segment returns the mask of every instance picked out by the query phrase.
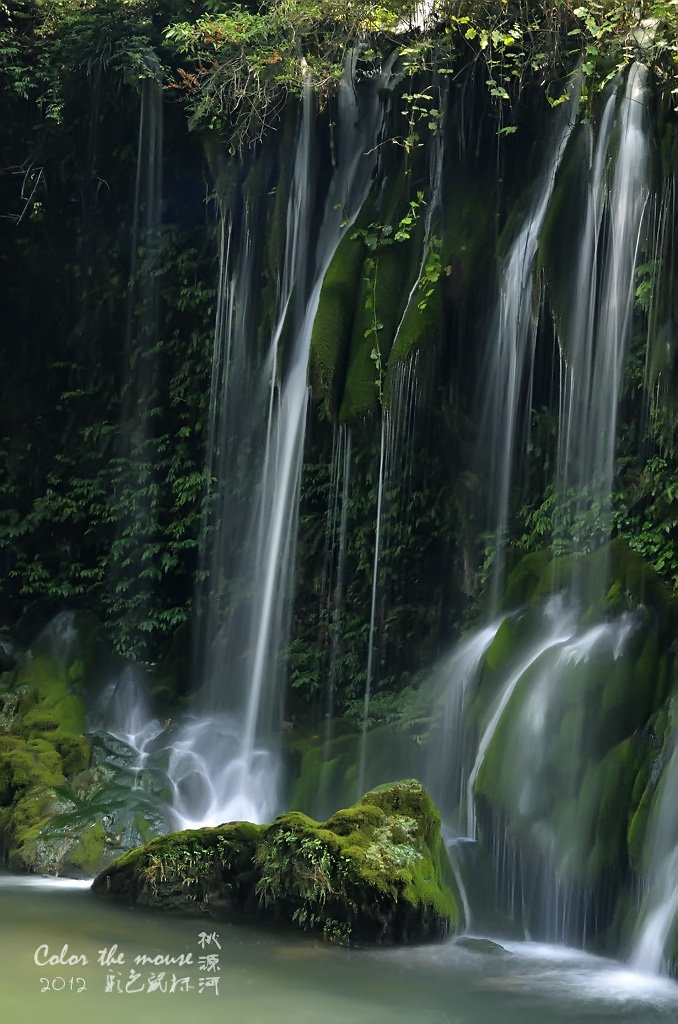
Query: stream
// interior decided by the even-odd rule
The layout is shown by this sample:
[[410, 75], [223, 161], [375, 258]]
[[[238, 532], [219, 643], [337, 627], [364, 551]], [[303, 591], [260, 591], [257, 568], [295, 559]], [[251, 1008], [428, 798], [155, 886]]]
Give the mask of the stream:
[[562, 947], [517, 942], [503, 943], [504, 951], [467, 948], [452, 941], [442, 944], [397, 949], [347, 950], [286, 930], [228, 923], [197, 914], [195, 918], [111, 904], [91, 895], [86, 883], [1, 873], [0, 878], [0, 998], [5, 1022], [29, 1024], [45, 1019], [55, 1024], [77, 1019], [105, 1024], [172, 1024], [176, 1021], [269, 1024], [390, 1024], [394, 1022], [430, 1024], [558, 1024], [564, 1022], [651, 1024], [678, 1020], [678, 986], [669, 979], [634, 973], [624, 964]]

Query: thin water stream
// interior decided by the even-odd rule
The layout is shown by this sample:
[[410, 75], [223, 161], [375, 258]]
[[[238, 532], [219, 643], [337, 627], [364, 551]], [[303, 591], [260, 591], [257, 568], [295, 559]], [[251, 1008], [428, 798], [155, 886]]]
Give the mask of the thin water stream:
[[[99, 1024], [171, 1024], [189, 1021], [267, 1024], [411, 1024], [563, 1024], [586, 1020], [588, 1024], [670, 1024], [678, 1014], [678, 986], [668, 980], [632, 973], [624, 965], [563, 948], [511, 942], [502, 949], [453, 943], [382, 950], [347, 950], [290, 932], [229, 924], [200, 916], [188, 918], [110, 904], [92, 896], [83, 883], [68, 883], [0, 874], [0, 914], [5, 925], [0, 936], [0, 987], [4, 1019], [14, 1024], [30, 1024], [46, 1018], [53, 1024], [96, 1019]], [[77, 963], [44, 963], [49, 959], [78, 958]]]

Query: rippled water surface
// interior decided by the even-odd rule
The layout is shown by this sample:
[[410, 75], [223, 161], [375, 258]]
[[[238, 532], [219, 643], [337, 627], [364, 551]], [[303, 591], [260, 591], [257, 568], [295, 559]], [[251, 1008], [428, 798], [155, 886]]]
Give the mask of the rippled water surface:
[[[114, 905], [91, 895], [86, 884], [0, 875], [0, 1002], [3, 1022], [32, 1024], [42, 1019], [58, 1024], [78, 1018], [96, 1024], [172, 1024], [176, 1022], [237, 1024], [405, 1024], [559, 1024], [563, 1022], [649, 1024], [678, 1021], [678, 986], [669, 980], [633, 974], [625, 965], [557, 947], [520, 943], [504, 944], [505, 950], [491, 953], [451, 943], [406, 949], [358, 951], [335, 948], [294, 933], [225, 924], [202, 916], [188, 918]], [[48, 964], [49, 957], [73, 962]]]

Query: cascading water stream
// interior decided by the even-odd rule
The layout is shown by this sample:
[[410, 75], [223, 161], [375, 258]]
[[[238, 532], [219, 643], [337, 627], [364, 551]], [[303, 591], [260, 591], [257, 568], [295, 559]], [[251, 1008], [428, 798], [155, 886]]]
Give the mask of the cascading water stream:
[[[143, 379], [133, 381], [133, 389], [143, 395], [148, 389], [148, 381], [143, 378], [150, 372], [143, 356], [149, 357], [144, 347], [148, 348], [156, 341], [159, 295], [157, 276], [160, 265], [160, 229], [162, 213], [163, 137], [164, 133], [162, 97], [162, 88], [156, 77], [146, 77], [142, 85], [133, 216], [131, 256], [126, 329], [126, 356], [131, 369], [133, 350], [136, 344], [140, 344], [141, 356], [137, 369]], [[150, 69], [157, 74], [159, 69], [157, 57], [149, 59]], [[141, 309], [135, 309], [137, 303]]]
[[126, 744], [137, 757], [133, 769], [137, 774], [141, 773], [151, 752], [153, 743], [163, 730], [163, 726], [159, 719], [153, 717], [148, 701], [144, 682], [133, 666], [129, 666], [121, 671], [120, 675], [105, 688], [98, 702], [93, 718], [93, 725]]
[[579, 99], [579, 83], [571, 85], [571, 97], [564, 106], [548, 162], [542, 174], [531, 206], [522, 227], [510, 248], [500, 274], [499, 292], [491, 338], [483, 376], [482, 454], [483, 476], [490, 481], [490, 504], [493, 520], [495, 556], [490, 606], [496, 609], [502, 576], [511, 480], [515, 465], [519, 431], [529, 416], [532, 404], [531, 383], [537, 325], [533, 299], [535, 262], [540, 237], [559, 166], [572, 130]]
[[466, 824], [466, 800], [468, 792], [469, 754], [464, 741], [464, 728], [469, 697], [488, 649], [496, 636], [501, 620], [495, 620], [458, 644], [453, 651], [436, 666], [433, 673], [432, 688], [440, 690], [441, 696], [437, 703], [441, 725], [441, 735], [430, 751], [425, 773], [427, 787], [444, 815], [455, 821], [457, 830]]
[[[568, 492], [575, 492], [576, 519], [595, 513], [597, 544], [610, 535], [610, 508], [621, 378], [628, 347], [637, 259], [649, 190], [647, 108], [644, 96], [646, 71], [641, 65], [633, 65], [623, 86], [607, 99], [595, 146], [589, 145], [590, 165], [587, 201], [571, 282], [573, 310], [562, 327], [561, 346], [565, 371], [559, 428], [557, 487], [562, 504]], [[551, 722], [558, 717], [567, 681], [576, 665], [587, 663], [593, 652], [612, 644], [612, 667], [636, 625], [632, 614], [579, 631], [577, 627], [578, 608], [589, 605], [594, 591], [584, 592], [578, 571], [568, 579], [568, 591], [547, 605], [543, 634], [524, 650], [519, 663], [504, 682], [480, 737], [475, 760], [467, 782], [467, 835], [476, 836], [474, 793], [485, 758], [509, 707], [520, 696], [520, 706], [502, 732], [502, 745], [510, 744], [515, 758], [505, 765], [502, 785], [508, 819], [547, 833], [540, 784], [548, 759]], [[532, 274], [539, 238], [554, 187], [553, 180], [571, 131], [568, 123], [562, 127], [541, 190], [503, 268], [495, 332], [496, 352], [487, 403], [497, 411], [488, 431], [492, 476], [498, 479], [495, 489], [497, 563], [494, 578], [494, 597], [498, 598], [504, 534], [520, 424], [529, 420], [520, 410], [531, 407], [531, 369], [537, 326], [532, 297]], [[557, 857], [545, 874], [542, 921], [551, 920], [560, 939], [567, 933], [568, 910], [557, 910], [567, 897], [561, 884]], [[571, 799], [582, 782], [574, 767], [587, 758], [584, 734], [572, 735], [571, 768], [561, 764], [558, 798]], [[597, 566], [597, 586], [606, 585], [607, 574]], [[521, 888], [509, 871], [506, 886]], [[572, 833], [573, 845], [587, 839]], [[554, 579], [553, 588], [562, 588], [563, 580]]]
[[[559, 432], [560, 443], [558, 473], [559, 503], [562, 510], [574, 494], [574, 506], [566, 520], [574, 523], [574, 534], [569, 541], [580, 547], [609, 538], [618, 408], [623, 370], [628, 349], [635, 290], [635, 273], [649, 189], [648, 115], [646, 93], [647, 68], [637, 63], [630, 68], [620, 103], [616, 91], [606, 103], [591, 168], [585, 223], [579, 243], [573, 286], [578, 301], [560, 335], [566, 369]], [[573, 528], [556, 522], [556, 534]]]
[[573, 617], [564, 612], [560, 598], [552, 598], [545, 608], [546, 631], [545, 636], [535, 643], [521, 659], [519, 664], [504, 683], [480, 738], [474, 763], [468, 777], [467, 788], [467, 836], [475, 839], [477, 827], [474, 802], [474, 792], [476, 781], [489, 747], [493, 739], [502, 717], [517, 686], [531, 667], [550, 651], [559, 648], [571, 638], [574, 627]]
[[[339, 88], [337, 138], [339, 159], [325, 201], [323, 219], [314, 245], [310, 183], [312, 179], [310, 161], [313, 122], [310, 89], [304, 102], [287, 213], [286, 249], [278, 309], [264, 370], [270, 382], [263, 464], [258, 490], [260, 504], [254, 520], [254, 538], [245, 546], [254, 553], [248, 571], [249, 609], [240, 621], [241, 631], [225, 649], [226, 657], [241, 659], [244, 700], [225, 717], [218, 713], [224, 706], [219, 671], [207, 692], [205, 716], [181, 728], [171, 742], [170, 774], [176, 783], [175, 809], [184, 823], [213, 823], [237, 816], [259, 821], [270, 816], [277, 802], [276, 757], [264, 738], [279, 715], [276, 685], [278, 653], [284, 638], [296, 533], [296, 521], [307, 404], [306, 372], [311, 334], [324, 276], [341, 238], [351, 226], [367, 194], [377, 158], [376, 148], [385, 115], [378, 88], [389, 81], [390, 65], [383, 79], [375, 80], [361, 101], [354, 85], [355, 55], [351, 57]], [[284, 329], [293, 338], [280, 383], [278, 379], [278, 348]]]

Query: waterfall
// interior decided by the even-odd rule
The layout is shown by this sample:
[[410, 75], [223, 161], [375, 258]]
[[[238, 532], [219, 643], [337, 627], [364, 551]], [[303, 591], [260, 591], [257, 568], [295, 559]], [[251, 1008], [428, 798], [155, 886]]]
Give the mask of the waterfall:
[[611, 498], [617, 437], [617, 417], [622, 378], [630, 338], [637, 263], [643, 223], [649, 196], [649, 150], [647, 126], [646, 67], [637, 63], [630, 68], [621, 100], [613, 91], [606, 104], [592, 161], [585, 217], [573, 280], [574, 310], [560, 334], [565, 370], [559, 430], [558, 488], [561, 513], [573, 501], [566, 523], [556, 522], [557, 535], [572, 530], [567, 540], [580, 550], [608, 538], [610, 532]]
[[542, 172], [524, 223], [510, 247], [501, 269], [493, 326], [483, 374], [483, 404], [480, 459], [484, 475], [490, 480], [490, 510], [493, 517], [494, 545], [494, 572], [490, 605], [496, 609], [503, 569], [503, 559], [508, 521], [510, 488], [519, 450], [520, 431], [526, 426], [532, 406], [532, 379], [537, 323], [534, 296], [534, 273], [538, 244], [560, 164], [572, 130], [579, 99], [579, 85], [572, 84], [570, 97], [561, 114], [547, 164]]
[[[573, 888], [567, 880], [567, 857], [578, 856], [589, 838], [572, 827], [564, 848], [556, 849], [549, 808], [543, 804], [547, 776], [554, 800], [575, 800], [583, 783], [583, 766], [593, 757], [590, 736], [595, 721], [577, 729], [575, 709], [567, 704], [568, 684], [597, 660], [608, 657], [611, 674], [620, 670], [620, 658], [638, 627], [638, 615], [628, 612], [612, 620], [577, 625], [582, 612], [607, 581], [607, 567], [597, 563], [597, 590], [584, 591], [576, 571], [566, 582], [556, 577], [540, 623], [517, 646], [481, 722], [475, 749], [469, 756], [468, 691], [478, 685], [481, 663], [498, 628], [496, 624], [481, 629], [459, 651], [448, 696], [451, 725], [443, 731], [445, 763], [452, 788], [463, 782], [452, 816], [465, 823], [466, 836], [495, 844], [497, 895], [513, 912], [520, 898], [524, 913], [553, 938], [566, 939], [572, 926], [587, 929], [585, 908], [576, 923], [567, 905]], [[649, 196], [649, 141], [645, 67], [631, 66], [625, 82], [607, 96], [595, 142], [589, 133], [586, 203], [567, 292], [568, 314], [557, 326], [562, 361], [556, 483], [560, 518], [556, 517], [554, 540], [576, 549], [608, 539], [621, 381], [629, 346], [637, 265]], [[492, 607], [499, 598], [512, 481], [519, 461], [522, 431], [527, 432], [532, 405], [532, 376], [539, 320], [533, 280], [540, 238], [572, 130], [576, 92], [558, 127], [548, 162], [525, 218], [502, 267], [484, 380], [486, 387], [481, 449], [490, 486], [495, 542]], [[494, 762], [493, 779], [499, 773], [504, 820], [478, 828], [475, 798], [490, 751]], [[655, 904], [648, 909], [647, 944], [661, 945], [671, 924], [666, 908], [678, 900], [670, 882], [657, 882]], [[531, 890], [538, 888], [522, 875], [520, 852], [503, 835], [507, 824], [541, 851], [540, 909], [536, 911]], [[559, 763], [557, 774], [548, 757], [554, 745], [553, 724], [567, 715], [572, 734], [566, 763]], [[673, 865], [674, 846], [664, 851], [662, 865]], [[669, 868], [656, 865], [656, 877], [669, 879]]]
[[[240, 544], [248, 562], [240, 567], [240, 606], [234, 615], [208, 611], [215, 631], [202, 641], [215, 649], [203, 695], [204, 714], [182, 724], [171, 740], [170, 773], [175, 785], [174, 808], [181, 823], [214, 823], [236, 817], [259, 821], [270, 817], [277, 805], [278, 763], [271, 734], [280, 727], [279, 653], [287, 633], [307, 404], [306, 374], [311, 333], [324, 276], [340, 240], [353, 223], [368, 192], [377, 159], [376, 146], [383, 126], [384, 108], [379, 92], [390, 74], [390, 66], [363, 91], [354, 82], [356, 54], [350, 54], [338, 93], [338, 113], [335, 137], [339, 157], [329, 185], [320, 226], [315, 223], [311, 166], [313, 110], [310, 86], [305, 92], [295, 146], [295, 159], [286, 217], [285, 250], [276, 315], [262, 372], [268, 384], [266, 401], [256, 403], [261, 412], [257, 436], [263, 439], [264, 455], [255, 492], [257, 505], [246, 516], [244, 540]], [[230, 297], [220, 300], [219, 314], [226, 323], [225, 341], [219, 341], [217, 380], [223, 376], [228, 383], [214, 403], [214, 414], [220, 421], [229, 416], [227, 404], [237, 383], [229, 384], [228, 362], [246, 346], [256, 316], [234, 284], [239, 274], [252, 281], [246, 257], [227, 282]], [[225, 591], [234, 585], [224, 574], [233, 570], [227, 559], [225, 565], [213, 564], [211, 585], [221, 582]], [[235, 542], [217, 521], [213, 543], [215, 552]], [[230, 463], [243, 457], [237, 442]], [[279, 359], [282, 336], [286, 338], [284, 360]]]
[[[210, 399], [204, 516], [203, 586], [197, 597], [201, 618], [196, 669], [202, 684], [190, 715], [179, 716], [166, 732], [133, 717], [116, 731], [144, 760], [150, 748], [157, 763], [163, 743], [178, 828], [236, 819], [267, 820], [279, 809], [281, 765], [276, 738], [282, 722], [281, 661], [290, 617], [298, 508], [308, 401], [307, 372], [311, 335], [323, 281], [340, 242], [360, 211], [374, 178], [385, 115], [379, 92], [386, 78], [358, 87], [351, 57], [339, 90], [334, 142], [338, 159], [324, 187], [315, 175], [314, 107], [310, 87], [303, 94], [294, 136], [294, 158], [284, 200], [277, 197], [282, 243], [270, 310], [262, 316], [260, 239], [270, 222], [263, 205], [245, 196], [240, 210], [222, 200], [219, 229], [219, 270]], [[425, 771], [444, 814], [467, 926], [473, 913], [464, 878], [464, 853], [482, 842], [495, 856], [497, 898], [552, 937], [564, 939], [588, 927], [586, 902], [562, 867], [573, 849], [587, 840], [573, 825], [564, 850], [544, 804], [552, 725], [571, 711], [565, 697], [577, 671], [601, 658], [612, 673], [638, 623], [632, 612], [608, 621], [578, 621], [586, 604], [579, 579], [569, 589], [557, 578], [543, 607], [495, 618], [463, 641], [433, 672], [435, 730]], [[635, 279], [650, 193], [645, 67], [633, 65], [623, 86], [609, 90], [597, 132], [581, 125], [588, 146], [586, 200], [569, 282], [572, 314], [556, 325], [561, 374], [555, 485], [558, 503], [554, 540], [581, 547], [608, 537], [621, 378], [629, 348]], [[502, 262], [487, 355], [480, 450], [489, 487], [495, 547], [492, 605], [498, 607], [513, 482], [527, 442], [540, 311], [535, 278], [539, 245], [573, 129], [579, 94], [575, 85], [557, 116], [549, 151], [522, 223]], [[369, 740], [370, 705], [378, 688], [387, 601], [390, 518], [406, 511], [419, 393], [416, 354], [392, 367], [380, 425], [362, 729], [357, 768], [357, 797], [373, 782]], [[330, 623], [325, 755], [329, 759], [345, 573], [351, 470], [351, 435], [344, 425], [334, 430], [321, 615]], [[645, 915], [633, 963], [657, 968], [678, 910], [674, 821], [667, 809], [659, 814]], [[421, 257], [416, 253], [394, 334], [396, 341], [415, 302], [442, 202], [445, 146], [441, 130], [434, 137]], [[574, 806], [583, 782], [579, 766], [594, 757], [576, 720], [567, 757], [561, 759], [551, 795]], [[506, 662], [503, 679], [485, 672], [485, 659], [504, 622], [530, 620]], [[502, 799], [494, 824], [480, 804], [490, 764], [500, 758]], [[519, 826], [528, 854], [515, 845], [505, 825]], [[320, 773], [318, 802], [328, 804], [328, 777]], [[537, 864], [539, 912], [527, 872]], [[574, 494], [574, 527], [564, 512]], [[595, 513], [594, 529], [581, 525]]]

